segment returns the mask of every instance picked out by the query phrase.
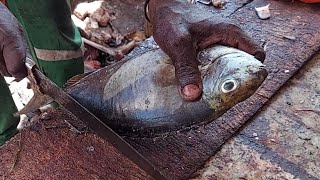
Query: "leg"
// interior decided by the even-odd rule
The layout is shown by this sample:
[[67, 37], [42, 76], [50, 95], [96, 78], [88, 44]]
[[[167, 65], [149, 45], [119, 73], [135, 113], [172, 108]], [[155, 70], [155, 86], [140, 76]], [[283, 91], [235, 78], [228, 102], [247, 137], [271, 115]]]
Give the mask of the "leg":
[[83, 56], [81, 48], [82, 42], [80, 33], [71, 20], [71, 12], [68, 0], [7, 0], [8, 6], [21, 23], [25, 30], [27, 35], [29, 47], [33, 57], [38, 66], [44, 73], [48, 77], [59, 86], [62, 87], [68, 79], [75, 75], [83, 73], [84, 66], [83, 61]]
[[15, 117], [14, 118], [13, 113], [17, 112], [17, 109], [15, 105], [9, 89], [3, 76], [0, 75], [0, 125], [0, 146], [5, 143], [5, 141], [9, 139], [17, 133], [17, 129], [16, 128], [19, 122], [20, 118], [19, 117]]

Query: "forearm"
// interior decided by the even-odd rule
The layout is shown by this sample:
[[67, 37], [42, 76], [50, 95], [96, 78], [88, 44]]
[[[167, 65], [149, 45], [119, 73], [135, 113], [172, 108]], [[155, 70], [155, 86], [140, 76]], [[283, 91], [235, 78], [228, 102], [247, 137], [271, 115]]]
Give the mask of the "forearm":
[[[183, 14], [187, 13], [186, 10], [187, 10], [191, 7], [188, 8], [188, 4], [186, 1], [176, 0], [149, 0], [148, 7], [149, 17], [152, 24], [155, 20], [155, 16], [160, 14], [161, 16], [172, 15], [174, 11], [174, 13]], [[170, 11], [170, 13], [162, 12], [164, 11]], [[163, 18], [165, 18], [164, 16]]]

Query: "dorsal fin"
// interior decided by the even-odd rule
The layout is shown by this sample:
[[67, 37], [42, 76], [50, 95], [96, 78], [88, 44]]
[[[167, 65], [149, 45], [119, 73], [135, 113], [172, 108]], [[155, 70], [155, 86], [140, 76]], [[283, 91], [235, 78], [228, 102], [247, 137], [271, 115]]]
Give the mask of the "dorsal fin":
[[92, 73], [93, 72], [88, 72], [86, 73], [81, 74], [77, 75], [76, 75], [69, 79], [64, 85], [65, 90], [67, 88], [68, 88], [73, 85], [77, 83], [78, 81]]

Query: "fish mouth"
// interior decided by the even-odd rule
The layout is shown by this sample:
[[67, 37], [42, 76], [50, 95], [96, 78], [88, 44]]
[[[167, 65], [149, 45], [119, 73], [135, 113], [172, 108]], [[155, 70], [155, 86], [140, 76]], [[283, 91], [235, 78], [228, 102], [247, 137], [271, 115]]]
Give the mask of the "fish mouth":
[[263, 82], [268, 75], [268, 72], [266, 68], [265, 67], [267, 66], [264, 65], [262, 66], [260, 66], [257, 74], [261, 77], [263, 77], [260, 79], [263, 79]]
[[267, 66], [263, 64], [262, 64], [258, 66], [249, 67], [248, 69], [249, 75], [258, 76], [260, 77], [261, 76], [265, 78], [267, 78], [265, 77], [269, 74], [268, 73], [265, 67]]

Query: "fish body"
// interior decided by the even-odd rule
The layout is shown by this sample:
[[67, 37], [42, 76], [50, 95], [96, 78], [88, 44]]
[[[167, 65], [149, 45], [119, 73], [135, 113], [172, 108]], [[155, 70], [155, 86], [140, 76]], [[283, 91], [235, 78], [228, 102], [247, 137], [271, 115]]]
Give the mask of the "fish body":
[[178, 90], [178, 83], [175, 77], [175, 70], [169, 57], [159, 48], [154, 48], [141, 53], [111, 66], [103, 68], [88, 75], [66, 89], [67, 92], [80, 103], [92, 112], [109, 126], [122, 135], [133, 136], [151, 136], [163, 133], [185, 129], [193, 125], [197, 125], [210, 122], [219, 117], [229, 109], [238, 103], [243, 101], [252, 95], [262, 83], [267, 76], [267, 72], [262, 63], [249, 54], [233, 48], [222, 46], [214, 46], [214, 47], [203, 50], [198, 54], [199, 66], [202, 75], [203, 85], [203, 92], [201, 98], [197, 101], [191, 102], [187, 102], [182, 99]]

